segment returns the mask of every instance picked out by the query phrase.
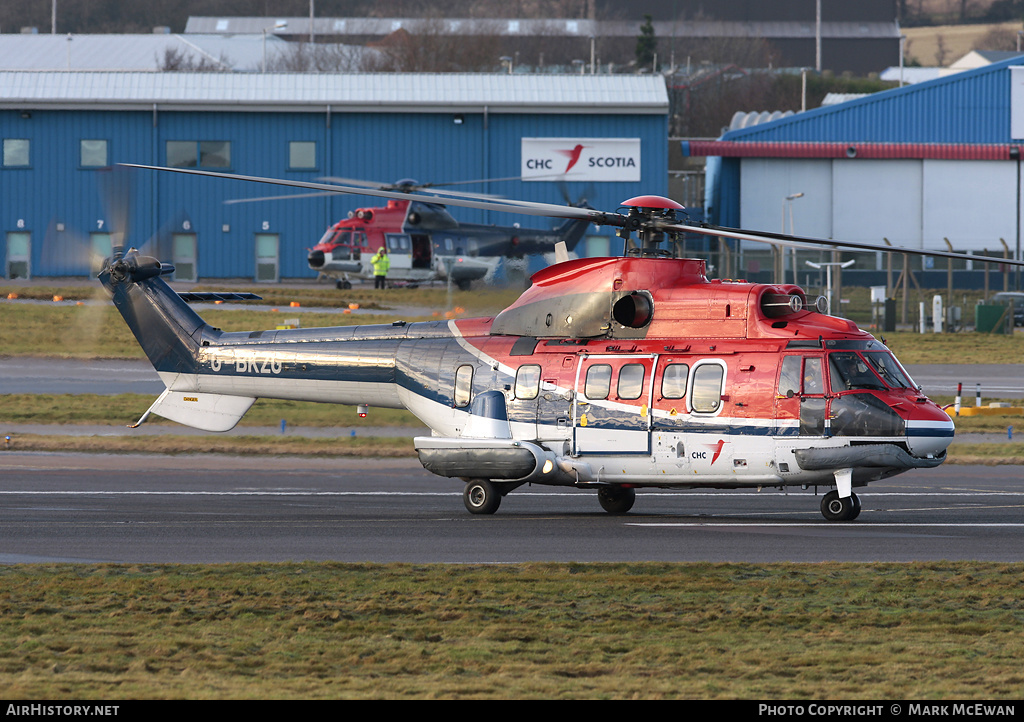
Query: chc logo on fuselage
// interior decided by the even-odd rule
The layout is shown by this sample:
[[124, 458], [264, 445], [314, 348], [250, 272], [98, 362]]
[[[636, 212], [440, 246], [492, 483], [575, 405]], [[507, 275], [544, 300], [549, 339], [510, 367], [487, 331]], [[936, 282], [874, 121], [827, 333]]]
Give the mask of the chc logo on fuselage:
[[709, 451], [691, 451], [691, 459], [696, 460], [704, 461], [708, 459], [709, 453], [711, 456], [710, 464], [713, 465], [720, 456], [726, 442], [724, 440], [720, 440], [715, 444], [705, 444], [708, 450]]

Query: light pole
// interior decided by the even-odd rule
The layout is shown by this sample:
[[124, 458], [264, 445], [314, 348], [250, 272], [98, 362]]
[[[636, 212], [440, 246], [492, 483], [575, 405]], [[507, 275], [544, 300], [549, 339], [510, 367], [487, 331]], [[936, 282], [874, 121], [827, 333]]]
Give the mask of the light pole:
[[266, 45], [268, 32], [272, 30], [276, 31], [287, 27], [287, 21], [278, 21], [273, 25], [263, 29], [262, 60], [262, 65], [261, 72], [265, 74], [267, 63], [267, 49]]
[[[783, 200], [782, 207], [782, 232], [785, 236], [786, 230], [786, 212], [788, 206], [789, 218], [789, 235], [795, 235], [793, 219], [793, 214], [792, 201], [804, 196], [803, 191], [786, 196]], [[797, 269], [797, 252], [795, 246], [792, 250], [793, 283], [798, 286]], [[782, 277], [784, 283], [784, 264], [783, 262]], [[780, 251], [784, 254], [784, 250]]]
[[899, 42], [899, 87], [903, 87], [904, 83], [904, 58], [906, 35], [900, 35]]
[[819, 270], [824, 266], [827, 272], [827, 291], [826, 296], [828, 300], [828, 315], [834, 315], [832, 312], [832, 267], [836, 266], [844, 268], [852, 265], [856, 262], [852, 259], [846, 262], [828, 262], [816, 263], [809, 261], [805, 261], [806, 265]]

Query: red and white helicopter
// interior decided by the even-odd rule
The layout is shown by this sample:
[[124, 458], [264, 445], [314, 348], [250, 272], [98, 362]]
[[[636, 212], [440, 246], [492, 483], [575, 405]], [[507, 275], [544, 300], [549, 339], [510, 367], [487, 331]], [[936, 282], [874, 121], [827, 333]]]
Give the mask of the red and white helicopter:
[[[828, 521], [855, 520], [862, 508], [853, 488], [906, 471], [940, 465], [955, 432], [951, 417], [925, 396], [885, 345], [847, 320], [828, 315], [796, 285], [708, 280], [703, 261], [676, 257], [660, 245], [688, 232], [740, 239], [888, 251], [905, 249], [686, 224], [675, 217], [681, 205], [654, 195], [626, 200], [624, 214], [516, 201], [459, 200], [458, 204], [574, 219], [616, 228], [628, 240], [625, 257], [564, 260], [533, 275], [531, 288], [495, 317], [414, 323], [236, 333], [211, 328], [160, 278], [172, 268], [132, 249], [109, 260], [100, 279], [168, 388], [147, 412], [213, 432], [231, 429], [259, 397], [409, 409], [434, 432], [414, 441], [422, 465], [435, 474], [465, 481], [464, 505], [473, 514], [495, 513], [503, 496], [526, 483], [593, 489], [606, 512], [625, 513], [633, 506], [637, 489], [826, 487], [820, 509]], [[338, 192], [337, 186], [229, 175], [234, 178]], [[402, 201], [404, 193], [377, 190], [376, 195]], [[206, 171], [164, 169], [202, 175], [221, 175]]]
[[[384, 206], [359, 208], [349, 212], [348, 217], [331, 225], [307, 256], [307, 265], [321, 276], [334, 279], [339, 289], [351, 288], [351, 278], [373, 279], [374, 273], [371, 259], [379, 249], [386, 248], [389, 259], [388, 281], [412, 286], [431, 281], [450, 282], [461, 290], [469, 290], [471, 282], [492, 278], [501, 259], [553, 253], [557, 243], [563, 243], [571, 252], [583, 237], [589, 224], [586, 220], [570, 219], [550, 230], [461, 223], [450, 214], [444, 204], [452, 198], [493, 199], [497, 196], [462, 192], [439, 187], [453, 183], [421, 184], [410, 178], [386, 184], [358, 180], [331, 178], [332, 183], [373, 189], [398, 191], [407, 195], [406, 199], [389, 199]], [[228, 201], [232, 203], [322, 196], [324, 192], [298, 195]], [[585, 199], [573, 203], [566, 197], [567, 205], [587, 207]], [[488, 181], [468, 181], [463, 183], [483, 183]]]

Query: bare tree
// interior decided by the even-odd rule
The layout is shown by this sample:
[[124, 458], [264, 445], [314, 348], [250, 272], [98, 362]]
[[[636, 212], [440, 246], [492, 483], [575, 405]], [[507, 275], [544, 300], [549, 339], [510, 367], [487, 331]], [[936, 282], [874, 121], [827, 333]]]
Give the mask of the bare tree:
[[949, 50], [946, 46], [944, 35], [940, 33], [936, 37], [936, 46], [935, 60], [937, 66], [945, 66], [949, 54]]
[[1017, 51], [1017, 31], [1004, 27], [993, 27], [983, 36], [978, 39], [973, 45], [974, 50]]
[[498, 64], [500, 38], [496, 31], [470, 35], [457, 33], [443, 18], [432, 18], [417, 21], [393, 33], [377, 43], [370, 45], [379, 52], [364, 59], [363, 70], [371, 72], [470, 72], [494, 69]]
[[267, 69], [272, 72], [291, 72], [295, 73], [310, 72], [335, 73], [356, 72], [360, 70], [365, 55], [373, 52], [360, 47], [340, 44], [311, 44], [304, 42], [288, 43], [285, 49], [279, 51], [267, 62]]
[[157, 57], [157, 66], [159, 70], [166, 72], [228, 72], [232, 70], [232, 62], [222, 55], [216, 60], [202, 55], [197, 61], [194, 55], [176, 47], [165, 47], [163, 58]]

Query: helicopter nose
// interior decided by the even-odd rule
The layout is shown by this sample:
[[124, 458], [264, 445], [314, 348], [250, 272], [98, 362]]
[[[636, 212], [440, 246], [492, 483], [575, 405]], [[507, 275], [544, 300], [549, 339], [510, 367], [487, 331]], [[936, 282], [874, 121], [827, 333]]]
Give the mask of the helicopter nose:
[[308, 265], [314, 269], [323, 267], [324, 263], [324, 253], [320, 250], [314, 250], [309, 252], [308, 261]]
[[944, 412], [939, 409], [938, 413], [932, 414], [926, 419], [907, 420], [907, 444], [910, 451], [915, 457], [924, 458], [941, 455], [953, 440], [955, 430], [953, 420]]

